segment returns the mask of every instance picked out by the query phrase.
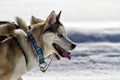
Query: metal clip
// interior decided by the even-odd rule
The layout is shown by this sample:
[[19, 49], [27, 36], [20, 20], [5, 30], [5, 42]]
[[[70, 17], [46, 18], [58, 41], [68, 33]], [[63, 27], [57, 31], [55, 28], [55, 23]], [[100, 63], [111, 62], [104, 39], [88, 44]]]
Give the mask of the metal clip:
[[45, 62], [41, 64], [39, 63], [40, 70], [43, 72], [46, 72], [47, 63]]

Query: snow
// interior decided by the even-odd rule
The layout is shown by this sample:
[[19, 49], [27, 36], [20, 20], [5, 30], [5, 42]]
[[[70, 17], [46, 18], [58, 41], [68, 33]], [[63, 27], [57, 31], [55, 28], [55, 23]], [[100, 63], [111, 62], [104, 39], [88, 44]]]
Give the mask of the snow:
[[[26, 80], [120, 80], [119, 76], [120, 72], [119, 69], [120, 71], [120, 42], [113, 42], [108, 40], [104, 41], [98, 41], [94, 40], [93, 35], [98, 36], [100, 35], [102, 39], [105, 35], [112, 35], [112, 31], [117, 30], [117, 28], [113, 28], [110, 32], [111, 32], [111, 34], [105, 33], [103, 32], [107, 30], [103, 28], [101, 33], [95, 31], [97, 30], [91, 30], [90, 32], [89, 30], [85, 30], [89, 32], [83, 32], [82, 30], [78, 32], [77, 29], [69, 29], [69, 27], [65, 28], [67, 29], [68, 35], [71, 39], [75, 37], [75, 35], [74, 36], [70, 34], [80, 33], [85, 34], [90, 34], [89, 38], [87, 38], [87, 41], [81, 42], [76, 42], [77, 46], [75, 50], [71, 51], [72, 60], [63, 59], [63, 57], [60, 61], [54, 60], [53, 61], [47, 72], [43, 73], [39, 70], [39, 67], [37, 63], [34, 68], [30, 71], [26, 73], [23, 77]], [[78, 38], [82, 35], [77, 34]], [[47, 61], [48, 63], [50, 59], [47, 59]], [[94, 33], [95, 34], [91, 34], [91, 31]], [[115, 35], [117, 34], [116, 33], [114, 34]], [[89, 40], [93, 39], [92, 40], [92, 41]], [[120, 34], [120, 33], [117, 33], [118, 34]], [[104, 35], [103, 35], [100, 34], [104, 34]], [[100, 29], [96, 29], [98, 30]]]
[[[55, 10], [57, 13], [62, 10], [61, 21], [64, 25], [66, 30], [67, 30], [68, 36], [72, 41], [76, 42], [77, 46], [75, 50], [71, 52], [72, 60], [62, 59], [60, 61], [54, 60], [46, 73], [42, 73], [39, 69], [39, 67], [37, 63], [32, 70], [23, 75], [23, 79], [26, 80], [120, 80], [119, 76], [120, 72], [120, 20], [120, 1], [118, 0], [66, 0], [1, 0], [0, 3], [1, 7], [0, 8], [1, 15], [0, 13], [0, 20], [7, 20], [14, 21], [15, 17], [18, 16], [22, 17], [28, 24], [29, 25], [31, 15], [35, 15], [34, 16], [45, 20], [52, 10]], [[48, 63], [49, 59], [47, 59]]]
[[[24, 77], [25, 80], [119, 80], [119, 72], [111, 71], [112, 70], [106, 71], [100, 71], [96, 70], [98, 71], [94, 70], [95, 71], [89, 70], [84, 70], [80, 71], [68, 71], [68, 73], [64, 73], [59, 71], [60, 72], [50, 72], [46, 74], [46, 72], [44, 75], [30, 76], [29, 74], [29, 77]], [[72, 74], [67, 74], [70, 73]]]

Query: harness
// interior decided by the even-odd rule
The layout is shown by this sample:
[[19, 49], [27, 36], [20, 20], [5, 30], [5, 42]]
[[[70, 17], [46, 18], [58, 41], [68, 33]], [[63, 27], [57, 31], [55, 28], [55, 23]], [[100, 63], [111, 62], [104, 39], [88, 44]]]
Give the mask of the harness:
[[[52, 56], [51, 60], [47, 66], [47, 64], [44, 59], [43, 52], [42, 50], [37, 43], [31, 31], [30, 30], [27, 34], [29, 39], [31, 42], [39, 58], [39, 66], [41, 71], [44, 72], [47, 70], [51, 63], [53, 59], [53, 58]], [[30, 29], [31, 29], [30, 25], [29, 28]]]

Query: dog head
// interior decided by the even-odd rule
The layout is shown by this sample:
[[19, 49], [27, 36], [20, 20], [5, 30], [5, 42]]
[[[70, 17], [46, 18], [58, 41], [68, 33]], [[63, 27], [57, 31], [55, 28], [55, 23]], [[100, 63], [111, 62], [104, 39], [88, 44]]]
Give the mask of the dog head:
[[70, 59], [71, 59], [70, 54], [68, 51], [71, 50], [73, 50], [76, 46], [73, 42], [68, 39], [63, 25], [60, 21], [60, 19], [61, 11], [57, 16], [53, 10], [47, 18], [45, 22], [45, 23], [42, 36], [43, 37], [44, 51], [44, 52], [46, 56], [52, 53], [54, 53], [55, 57], [58, 59], [60, 59], [60, 57], [64, 57]]
[[[73, 50], [76, 46], [73, 42], [68, 39], [63, 25], [60, 21], [60, 18], [61, 12], [57, 15], [53, 10], [44, 22], [43, 20], [33, 17], [32, 15], [31, 26], [32, 30], [31, 30], [38, 44], [39, 44], [43, 51], [44, 55], [44, 57], [46, 57], [52, 54], [53, 57], [54, 55], [54, 58], [61, 59], [59, 58], [64, 57], [70, 59], [71, 59], [70, 55], [69, 50]], [[28, 27], [27, 29], [25, 22], [24, 24], [24, 21], [19, 18], [15, 18], [18, 20], [16, 20], [19, 26], [21, 26], [22, 29], [26, 32], [28, 31]]]

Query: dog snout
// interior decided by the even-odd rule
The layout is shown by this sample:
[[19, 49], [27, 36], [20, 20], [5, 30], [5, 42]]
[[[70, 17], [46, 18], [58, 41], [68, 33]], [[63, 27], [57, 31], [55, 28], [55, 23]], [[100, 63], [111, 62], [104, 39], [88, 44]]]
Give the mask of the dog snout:
[[71, 45], [72, 49], [73, 49], [77, 46], [74, 44]]

